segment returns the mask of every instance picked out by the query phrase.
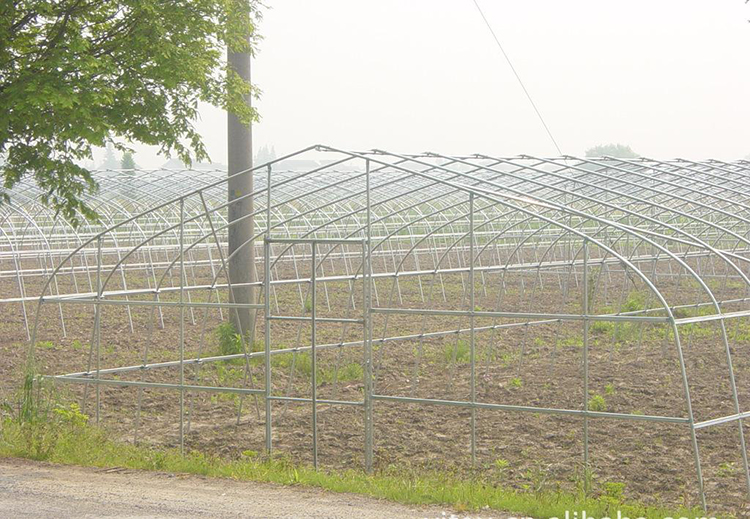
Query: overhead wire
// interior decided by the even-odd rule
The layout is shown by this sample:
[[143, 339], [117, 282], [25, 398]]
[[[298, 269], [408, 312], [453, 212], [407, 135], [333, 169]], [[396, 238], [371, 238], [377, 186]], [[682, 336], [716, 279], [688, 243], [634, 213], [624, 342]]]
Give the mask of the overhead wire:
[[511, 60], [477, 1], [478, 0], [472, 0], [475, 6], [497, 45], [502, 54], [514, 75], [535, 112], [558, 153], [562, 156], [563, 153], [549, 127], [532, 97], [514, 66]]

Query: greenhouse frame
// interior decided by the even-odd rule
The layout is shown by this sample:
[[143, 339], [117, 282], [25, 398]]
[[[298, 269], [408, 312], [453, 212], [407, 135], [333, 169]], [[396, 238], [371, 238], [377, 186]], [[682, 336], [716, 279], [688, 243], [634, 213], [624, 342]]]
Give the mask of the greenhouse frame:
[[[254, 401], [262, 420], [265, 451], [274, 451], [278, 406], [301, 405], [309, 411], [310, 463], [319, 467], [319, 414], [326, 408], [347, 407], [361, 416], [362, 466], [370, 472], [377, 463], [377, 408], [401, 406], [454, 408], [466, 412], [466, 454], [474, 464], [486, 442], [478, 425], [486, 412], [560, 416], [578, 421], [581, 465], [587, 470], [596, 444], [589, 432], [598, 420], [662, 424], [685, 430], [694, 479], [694, 494], [704, 509], [707, 505], [700, 431], [731, 425], [743, 482], [750, 493], [750, 481], [744, 425], [750, 414], [750, 378], [735, 367], [745, 354], [738, 342], [750, 317], [750, 161], [735, 162], [574, 157], [402, 154], [379, 150], [351, 151], [316, 145], [236, 175], [253, 175], [254, 190], [227, 202], [227, 175], [221, 169], [137, 172], [99, 172], [100, 192], [85, 199], [102, 220], [75, 228], [38, 202], [38, 189], [26, 182], [11, 191], [11, 202], [0, 207], [0, 281], [5, 286], [0, 305], [17, 313], [32, 358], [47, 335], [67, 336], [84, 325], [88, 346], [79, 356], [77, 371], [46, 374], [51, 382], [79, 387], [99, 421], [102, 392], [132, 388], [136, 432], [149, 428], [143, 393], [150, 390], [171, 391], [179, 408], [175, 430], [182, 449], [195, 414], [193, 400], [199, 393], [237, 395], [239, 421], [243, 401]], [[633, 354], [639, 370], [653, 367], [640, 361], [647, 350], [666, 361], [657, 373], [673, 369], [680, 404], [652, 412], [604, 403], [594, 377], [600, 366], [625, 351]], [[579, 381], [569, 392], [521, 401], [523, 378], [497, 378], [495, 364], [504, 368]], [[229, 227], [250, 224], [255, 231], [243, 246], [254, 250], [251, 283], [229, 279], [227, 266], [239, 252], [227, 250]], [[253, 330], [236, 330], [240, 351], [213, 351], [208, 345], [212, 325], [249, 311], [257, 324]], [[144, 345], [134, 361], [105, 353], [106, 333], [140, 335]], [[238, 364], [242, 379], [203, 384], [200, 373], [231, 361]], [[686, 361], [692, 341], [702, 341], [717, 354], [700, 362]], [[229, 223], [228, 205], [253, 199], [253, 212]], [[350, 354], [357, 384], [346, 390], [340, 380]], [[174, 342], [164, 346], [154, 334], [171, 327]], [[298, 375], [303, 356], [311, 365], [301, 386]], [[434, 371], [452, 382], [429, 383]], [[484, 390], [502, 381], [504, 394]], [[700, 373], [713, 358], [718, 371]], [[249, 287], [251, 302], [236, 293]], [[168, 348], [171, 358], [150, 354]], [[289, 354], [291, 365], [273, 362]]]

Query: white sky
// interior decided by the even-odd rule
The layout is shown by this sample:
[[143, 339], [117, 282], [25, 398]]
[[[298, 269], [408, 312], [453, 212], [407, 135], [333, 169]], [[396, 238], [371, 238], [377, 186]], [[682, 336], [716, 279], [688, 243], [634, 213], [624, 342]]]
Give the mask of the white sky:
[[[379, 148], [407, 152], [526, 154], [558, 155], [471, 0], [266, 0], [269, 7], [259, 28], [264, 38], [254, 64], [253, 81], [264, 91], [257, 105], [263, 120], [254, 127], [255, 148], [273, 144], [279, 156], [316, 143], [351, 149]], [[735, 159], [750, 154], [750, 7], [742, 0], [478, 0], [565, 154], [581, 154], [594, 144], [617, 142], [631, 145], [638, 153], [659, 158], [677, 157]], [[218, 109], [203, 107], [199, 125], [214, 161], [226, 163], [226, 116]], [[152, 150], [138, 145], [135, 159], [142, 167], [156, 167], [166, 161]]]

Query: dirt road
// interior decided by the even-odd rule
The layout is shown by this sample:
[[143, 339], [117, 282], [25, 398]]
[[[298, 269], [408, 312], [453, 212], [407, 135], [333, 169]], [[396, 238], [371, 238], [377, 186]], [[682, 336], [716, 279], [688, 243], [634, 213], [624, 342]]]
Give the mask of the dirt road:
[[441, 508], [410, 507], [349, 494], [340, 494], [313, 489], [200, 477], [113, 469], [107, 470], [60, 466], [13, 459], [0, 459], [0, 518], [36, 517], [72, 518], [91, 517], [171, 518], [177, 517], [223, 518], [228, 517], [258, 518], [265, 517], [368, 518], [444, 518]]

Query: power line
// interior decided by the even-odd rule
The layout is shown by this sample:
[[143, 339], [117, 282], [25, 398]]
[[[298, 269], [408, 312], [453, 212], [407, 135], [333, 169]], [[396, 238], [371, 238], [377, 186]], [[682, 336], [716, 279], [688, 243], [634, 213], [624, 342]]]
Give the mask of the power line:
[[476, 0], [472, 0], [487, 27], [517, 80], [530, 103], [537, 115], [552, 142], [560, 155], [563, 155], [561, 149], [544, 119], [540, 111], [537, 107], [530, 94], [512, 63], [481, 8]]

